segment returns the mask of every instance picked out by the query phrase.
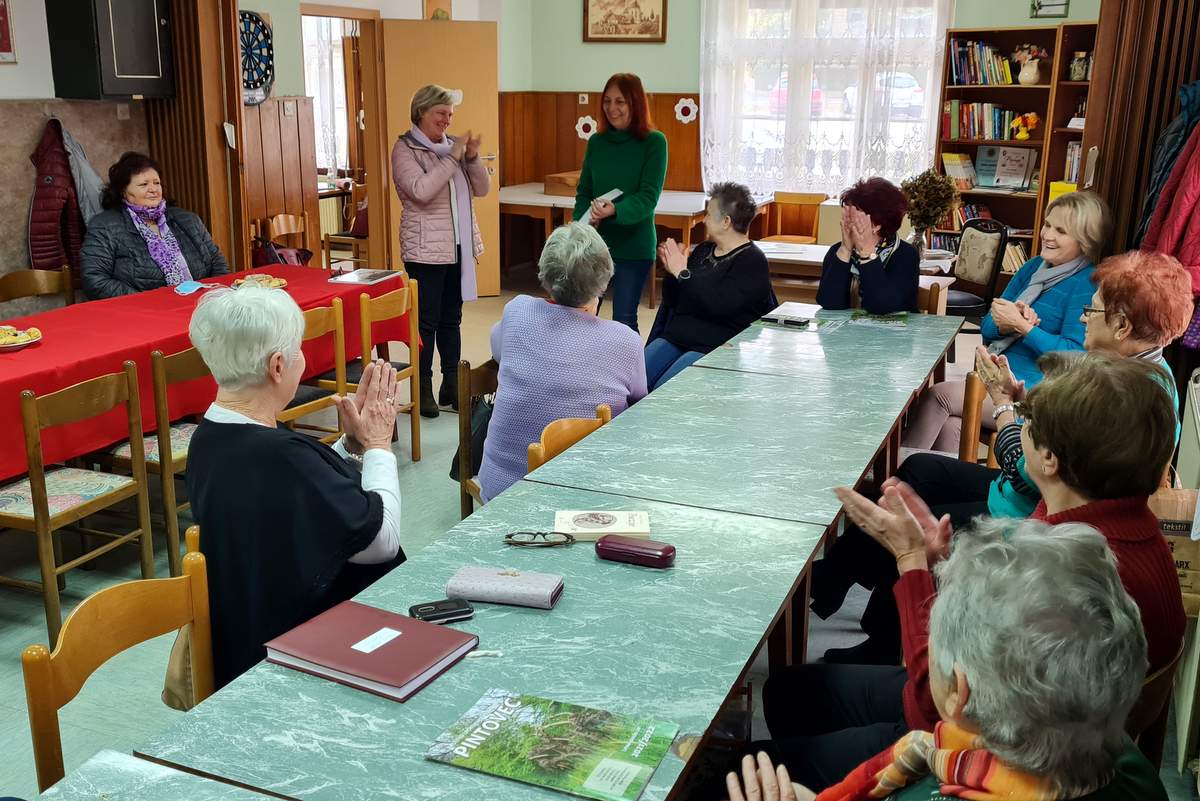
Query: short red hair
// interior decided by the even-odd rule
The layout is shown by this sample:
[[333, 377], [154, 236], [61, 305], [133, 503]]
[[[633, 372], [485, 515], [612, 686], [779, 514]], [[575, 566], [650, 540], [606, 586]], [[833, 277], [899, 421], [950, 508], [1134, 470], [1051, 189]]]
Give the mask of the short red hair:
[[1182, 335], [1189, 325], [1193, 312], [1192, 285], [1190, 275], [1177, 259], [1164, 253], [1135, 251], [1108, 257], [1094, 270], [1093, 279], [1103, 301], [1106, 321], [1110, 323], [1114, 314], [1123, 314], [1132, 327], [1134, 337], [1162, 347]]
[[[638, 76], [632, 73], [618, 73], [610, 77], [606, 83], [602, 95], [606, 92], [615, 85], [624, 97], [630, 110], [630, 123], [628, 127], [629, 132], [639, 140], [644, 140], [652, 129], [653, 125], [643, 84]], [[607, 131], [611, 128], [606, 115], [602, 110], [601, 131]]]
[[841, 194], [841, 204], [853, 206], [868, 214], [874, 224], [880, 227], [880, 234], [883, 239], [890, 239], [898, 230], [907, 211], [907, 197], [901, 189], [882, 177], [872, 177], [858, 182]]

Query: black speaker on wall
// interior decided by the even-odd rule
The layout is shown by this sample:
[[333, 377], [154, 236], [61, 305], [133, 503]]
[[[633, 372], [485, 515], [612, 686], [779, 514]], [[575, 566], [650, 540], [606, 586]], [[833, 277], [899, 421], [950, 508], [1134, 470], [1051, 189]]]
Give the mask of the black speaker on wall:
[[170, 98], [175, 94], [170, 9], [170, 0], [45, 0], [56, 97], [74, 99]]

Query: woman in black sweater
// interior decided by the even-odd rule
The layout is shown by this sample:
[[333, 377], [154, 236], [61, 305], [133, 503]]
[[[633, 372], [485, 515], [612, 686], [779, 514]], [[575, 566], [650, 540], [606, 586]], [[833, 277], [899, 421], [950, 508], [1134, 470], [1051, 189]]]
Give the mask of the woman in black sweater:
[[645, 354], [648, 388], [654, 389], [779, 305], [771, 285], [766, 257], [747, 237], [748, 228], [756, 213], [756, 205], [748, 189], [740, 184], [722, 183], [714, 186], [707, 201], [705, 223], [708, 241], [696, 246], [689, 255], [671, 238], [657, 248], [659, 257], [670, 276], [664, 280], [662, 303], [650, 334]]
[[919, 255], [913, 246], [897, 238], [897, 231], [907, 210], [907, 198], [901, 190], [883, 178], [876, 177], [860, 181], [842, 194], [841, 242], [831, 246], [824, 260], [817, 301], [825, 309], [837, 310], [859, 307], [874, 315], [917, 310], [919, 270]]

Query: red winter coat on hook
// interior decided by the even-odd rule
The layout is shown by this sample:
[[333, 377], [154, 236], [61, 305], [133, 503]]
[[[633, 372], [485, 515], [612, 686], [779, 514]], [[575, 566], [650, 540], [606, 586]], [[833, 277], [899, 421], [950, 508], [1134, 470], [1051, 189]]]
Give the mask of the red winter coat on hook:
[[1160, 195], [1145, 237], [1140, 245], [1143, 251], [1163, 252], [1176, 257], [1191, 274], [1193, 293], [1200, 294], [1200, 127], [1196, 127], [1180, 155]]
[[77, 277], [80, 262], [79, 255], [84, 233], [84, 224], [77, 197], [68, 155], [63, 139], [61, 121], [52, 118], [48, 121], [39, 144], [30, 158], [36, 169], [35, 187], [30, 209], [28, 239], [31, 267], [39, 269], [58, 269], [68, 263]]

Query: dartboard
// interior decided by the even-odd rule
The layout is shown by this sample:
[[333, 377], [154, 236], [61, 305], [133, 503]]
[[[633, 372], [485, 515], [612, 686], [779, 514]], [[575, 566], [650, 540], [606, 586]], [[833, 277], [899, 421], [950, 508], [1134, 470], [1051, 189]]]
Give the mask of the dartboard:
[[270, 25], [257, 13], [246, 11], [239, 11], [242, 72], [243, 100], [246, 105], [256, 105], [262, 102], [269, 96], [274, 78], [274, 66], [272, 33]]

